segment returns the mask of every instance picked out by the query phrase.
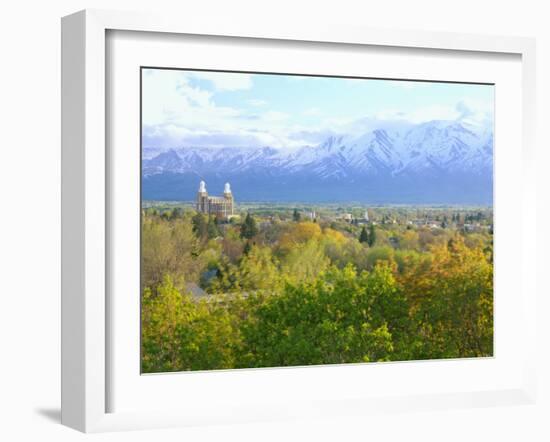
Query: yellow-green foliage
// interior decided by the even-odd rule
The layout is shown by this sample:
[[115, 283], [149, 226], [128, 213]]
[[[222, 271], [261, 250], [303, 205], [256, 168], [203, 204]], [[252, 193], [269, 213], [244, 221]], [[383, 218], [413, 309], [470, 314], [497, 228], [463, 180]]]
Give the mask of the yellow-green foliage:
[[219, 305], [193, 301], [189, 294], [178, 292], [169, 277], [165, 277], [154, 296], [148, 288], [144, 292], [142, 300], [142, 372], [153, 372], [231, 368], [235, 363], [233, 352], [238, 334], [233, 327], [231, 315], [226, 309]]
[[[240, 225], [217, 225], [216, 235], [208, 235], [193, 227], [193, 212], [164, 217], [154, 213], [144, 216], [142, 234], [142, 371], [149, 372], [381, 361], [488, 356], [493, 355], [493, 290], [492, 235], [478, 232], [470, 235], [447, 229], [406, 228], [402, 226], [377, 227], [375, 243], [358, 242], [360, 229], [348, 225], [340, 230], [336, 222], [332, 227], [301, 221], [259, 223], [256, 235], [242, 235]], [[210, 295], [198, 301], [189, 291], [189, 283], [201, 285]]]

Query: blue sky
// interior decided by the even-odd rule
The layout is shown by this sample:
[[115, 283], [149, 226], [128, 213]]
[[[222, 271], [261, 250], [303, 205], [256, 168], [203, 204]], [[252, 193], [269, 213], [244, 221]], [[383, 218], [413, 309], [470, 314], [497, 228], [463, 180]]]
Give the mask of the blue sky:
[[223, 147], [228, 146], [250, 147], [267, 146], [290, 149], [319, 143], [332, 134], [360, 135], [372, 129], [386, 125], [416, 124], [432, 120], [461, 120], [473, 125], [490, 125], [494, 118], [494, 87], [487, 85], [455, 84], [446, 83], [316, 77], [152, 69], [143, 69], [142, 95], [143, 147], [167, 148], [191, 146]]

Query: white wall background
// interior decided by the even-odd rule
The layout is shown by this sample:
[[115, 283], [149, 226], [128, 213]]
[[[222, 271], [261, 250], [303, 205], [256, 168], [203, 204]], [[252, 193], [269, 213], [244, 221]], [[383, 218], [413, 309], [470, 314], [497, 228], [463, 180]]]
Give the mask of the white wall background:
[[422, 0], [364, 1], [342, 0], [327, 2], [303, 0], [252, 1], [240, 0], [167, 1], [121, 0], [59, 0], [55, 1], [13, 0], [0, 6], [0, 437], [4, 441], [32, 440], [82, 441], [86, 436], [59, 425], [60, 387], [60, 93], [60, 17], [83, 8], [106, 8], [128, 10], [166, 10], [171, 13], [223, 16], [246, 15], [250, 20], [295, 21], [306, 26], [312, 22], [362, 25], [381, 28], [398, 28], [534, 36], [538, 42], [539, 216], [540, 332], [538, 342], [540, 350], [540, 397], [537, 405], [530, 406], [369, 416], [361, 419], [275, 423], [238, 426], [93, 435], [94, 440], [109, 441], [162, 439], [203, 441], [288, 440], [461, 440], [535, 441], [550, 440], [550, 349], [548, 285], [542, 278], [545, 274], [544, 250], [548, 248], [547, 208], [542, 204], [548, 200], [543, 189], [548, 189], [548, 173], [544, 174], [550, 155], [545, 130], [550, 122], [549, 106], [550, 90], [550, 12], [546, 11], [547, 2], [532, 0], [509, 2], [493, 0]]

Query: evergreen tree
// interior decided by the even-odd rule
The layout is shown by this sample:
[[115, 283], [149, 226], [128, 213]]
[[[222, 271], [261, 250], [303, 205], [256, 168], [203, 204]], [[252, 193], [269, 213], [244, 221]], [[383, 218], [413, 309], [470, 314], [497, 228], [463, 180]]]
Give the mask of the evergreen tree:
[[180, 208], [174, 208], [171, 213], [170, 219], [173, 220], [182, 217], [183, 213], [183, 210]]
[[244, 222], [241, 225], [241, 238], [251, 239], [252, 238], [258, 234], [258, 229], [255, 221], [253, 217], [252, 217], [249, 212], [246, 217]]
[[250, 243], [251, 242], [246, 242], [246, 243], [243, 249], [243, 255], [248, 255], [250, 252], [252, 247]]
[[374, 224], [370, 224], [369, 229], [368, 240], [367, 240], [369, 247], [371, 247], [375, 244], [376, 240], [376, 234]]
[[206, 238], [208, 235], [208, 224], [203, 214], [199, 212], [193, 216], [192, 221], [193, 227], [192, 229], [196, 236], [200, 239]]
[[298, 222], [300, 221], [301, 216], [297, 209], [294, 209], [293, 216], [293, 221]]
[[366, 226], [363, 226], [359, 237], [359, 242], [363, 243], [367, 243], [369, 239], [367, 231], [365, 227]]
[[215, 217], [210, 217], [208, 221], [207, 228], [207, 232], [209, 240], [217, 237], [220, 236], [220, 232], [217, 223], [217, 218]]

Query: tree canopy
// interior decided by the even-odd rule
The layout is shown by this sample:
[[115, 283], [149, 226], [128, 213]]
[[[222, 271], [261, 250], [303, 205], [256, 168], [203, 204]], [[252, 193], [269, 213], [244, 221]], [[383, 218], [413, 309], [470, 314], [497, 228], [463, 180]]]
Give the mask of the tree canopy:
[[246, 217], [244, 221], [241, 226], [241, 238], [251, 239], [252, 238], [258, 234], [258, 229], [256, 223], [256, 222], [253, 217], [250, 213], [247, 213]]
[[[349, 223], [295, 221], [290, 209], [286, 223], [262, 216], [247, 214], [241, 223], [221, 223], [213, 217], [187, 210], [165, 212], [151, 210], [142, 217], [142, 295], [142, 370], [146, 372], [408, 360], [489, 356], [493, 354], [493, 244], [490, 230], [467, 233], [459, 228], [430, 229], [408, 225], [353, 225]], [[198, 298], [191, 290], [197, 285], [208, 294]], [[450, 211], [448, 219], [455, 223], [458, 216]]]

